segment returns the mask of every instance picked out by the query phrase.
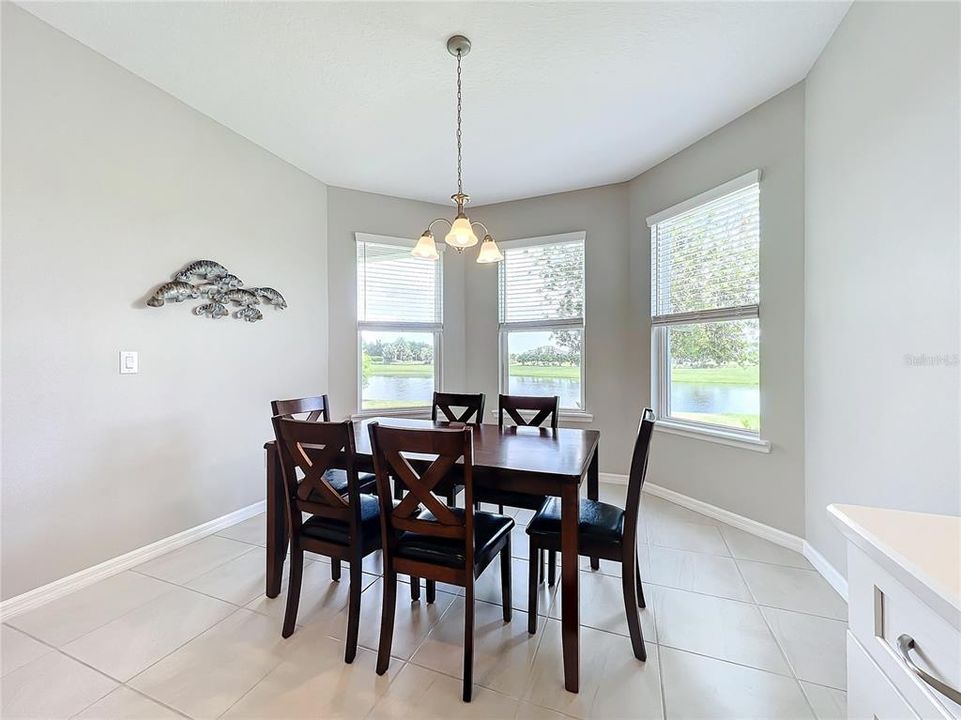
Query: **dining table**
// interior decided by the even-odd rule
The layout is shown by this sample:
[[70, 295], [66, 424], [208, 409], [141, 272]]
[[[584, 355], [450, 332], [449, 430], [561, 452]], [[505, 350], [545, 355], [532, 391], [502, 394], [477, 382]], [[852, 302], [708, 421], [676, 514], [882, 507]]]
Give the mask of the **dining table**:
[[[564, 681], [566, 690], [577, 694], [579, 688], [579, 566], [578, 533], [581, 485], [586, 481], [587, 497], [596, 501], [599, 492], [598, 449], [600, 434], [597, 430], [472, 424], [473, 444], [474, 482], [477, 486], [543, 496], [557, 496], [561, 501], [561, 612]], [[266, 457], [266, 595], [272, 598], [279, 595], [288, 542], [282, 471], [275, 441], [265, 443]], [[354, 422], [357, 471], [373, 472], [372, 456], [368, 424], [375, 421], [387, 426], [427, 429], [438, 427], [449, 427], [451, 423], [395, 417], [373, 417]], [[592, 567], [597, 568], [598, 560], [591, 558]]]

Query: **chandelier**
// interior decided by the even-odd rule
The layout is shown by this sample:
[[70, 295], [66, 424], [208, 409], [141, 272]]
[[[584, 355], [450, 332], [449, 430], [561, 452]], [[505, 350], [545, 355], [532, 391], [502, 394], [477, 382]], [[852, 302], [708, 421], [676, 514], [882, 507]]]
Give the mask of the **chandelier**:
[[411, 252], [412, 256], [437, 260], [438, 254], [431, 229], [437, 222], [446, 223], [450, 229], [444, 239], [445, 243], [460, 252], [478, 243], [478, 238], [473, 229], [475, 225], [483, 229], [484, 236], [476, 262], [483, 264], [500, 262], [504, 258], [484, 223], [469, 220], [464, 208], [470, 201], [470, 196], [463, 192], [462, 175], [462, 138], [461, 117], [462, 101], [461, 64], [462, 58], [468, 54], [471, 48], [470, 40], [462, 35], [454, 35], [447, 40], [447, 51], [456, 58], [456, 82], [457, 88], [456, 103], [457, 191], [450, 199], [456, 204], [457, 212], [453, 222], [445, 218], [437, 218], [430, 223]]

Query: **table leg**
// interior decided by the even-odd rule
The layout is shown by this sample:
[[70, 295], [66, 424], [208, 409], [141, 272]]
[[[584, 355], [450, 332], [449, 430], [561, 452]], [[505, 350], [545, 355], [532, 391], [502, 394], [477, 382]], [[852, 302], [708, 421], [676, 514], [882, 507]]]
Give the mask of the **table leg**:
[[561, 526], [561, 543], [562, 565], [561, 585], [562, 601], [562, 636], [565, 684], [567, 690], [576, 694], [579, 690], [579, 603], [578, 540], [579, 508], [579, 488], [573, 484], [565, 484], [562, 491]]
[[[596, 447], [593, 457], [588, 469], [587, 482], [587, 492], [588, 498], [595, 501], [599, 500], [599, 462], [598, 455], [599, 451]], [[596, 557], [591, 557], [590, 562], [591, 567], [594, 571], [599, 569], [599, 559]]]
[[284, 504], [282, 475], [276, 446], [271, 443], [266, 448], [266, 583], [265, 593], [267, 597], [273, 598], [279, 595], [282, 583], [283, 568], [289, 539], [287, 530]]

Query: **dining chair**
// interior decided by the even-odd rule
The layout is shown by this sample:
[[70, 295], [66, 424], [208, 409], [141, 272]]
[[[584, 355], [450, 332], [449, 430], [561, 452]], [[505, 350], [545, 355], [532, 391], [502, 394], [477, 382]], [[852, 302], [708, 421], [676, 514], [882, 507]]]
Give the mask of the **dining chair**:
[[[482, 424], [486, 396], [482, 393], [452, 393], [435, 391], [432, 398], [431, 419], [435, 422], [456, 422], [468, 424]], [[463, 488], [463, 481], [456, 468], [449, 475], [436, 489], [436, 493], [445, 497], [448, 505], [452, 507], [456, 505], [456, 497]], [[395, 478], [393, 489], [395, 498], [400, 499], [403, 495], [404, 487], [403, 482]]]
[[[292, 419], [277, 415], [272, 420], [280, 456], [290, 535], [290, 572], [282, 634], [286, 639], [294, 632], [300, 598], [305, 550], [343, 561], [350, 563], [350, 575], [345, 662], [351, 663], [356, 655], [360, 610], [363, 557], [381, 548], [380, 504], [376, 496], [361, 492], [356, 465], [354, 428], [350, 420], [335, 423]], [[346, 467], [347, 491], [345, 496], [328, 481], [328, 471], [333, 461], [341, 461]], [[298, 482], [297, 470], [304, 475]], [[310, 514], [304, 521], [303, 513]]]
[[[286, 418], [295, 419], [299, 415], [309, 422], [330, 422], [330, 414], [328, 396], [324, 394], [319, 396], [271, 401], [272, 416], [282, 416]], [[342, 496], [347, 493], [348, 483], [347, 474], [343, 469], [331, 468], [326, 471], [325, 478], [331, 487]], [[376, 483], [373, 473], [358, 473], [359, 489], [360, 493], [376, 493]], [[341, 565], [339, 560], [332, 559], [331, 566], [331, 578], [338, 581], [341, 576]]]
[[[398, 573], [427, 578], [427, 602], [433, 602], [435, 583], [441, 581], [465, 588], [465, 618], [463, 700], [469, 703], [472, 693], [474, 614], [474, 581], [496, 557], [500, 555], [503, 615], [505, 623], [511, 620], [511, 531], [514, 525], [513, 518], [474, 510], [473, 504], [473, 440], [471, 427], [420, 429], [391, 427], [372, 422], [369, 426], [374, 467], [380, 493], [384, 567], [384, 588], [381, 629], [376, 672], [382, 676], [389, 667], [393, 631]], [[445, 479], [460, 459], [467, 505], [463, 508], [447, 507], [432, 491]], [[390, 475], [401, 477], [409, 490], [402, 502], [392, 506], [388, 490]], [[427, 455], [431, 460], [414, 459], [411, 454]]]
[[[485, 393], [459, 393], [439, 392], [435, 391], [433, 395], [431, 417], [432, 421], [444, 420], [451, 422], [482, 424], [485, 401]], [[439, 410], [443, 417], [438, 417]]]
[[[504, 429], [506, 419], [516, 426], [527, 427], [543, 427], [546, 423], [552, 431], [558, 428], [559, 404], [559, 396], [530, 396], [498, 394], [498, 427]], [[536, 511], [545, 503], [546, 497], [498, 489], [476, 488], [475, 493], [475, 501], [498, 505], [498, 512], [504, 514], [504, 505]], [[548, 583], [554, 585], [556, 577], [556, 552], [548, 551]], [[538, 566], [542, 568], [542, 558], [538, 557]]]
[[[580, 499], [578, 554], [621, 562], [622, 589], [630, 636], [635, 657], [642, 661], [646, 661], [646, 651], [637, 607], [646, 608], [636, 548], [636, 538], [642, 488], [645, 480], [654, 423], [654, 412], [649, 408], [644, 408], [633, 450], [625, 508], [584, 498]], [[544, 549], [559, 551], [561, 542], [561, 504], [559, 498], [549, 498], [527, 526], [530, 544], [528, 627], [530, 633], [536, 633], [537, 570], [534, 562], [535, 554]]]

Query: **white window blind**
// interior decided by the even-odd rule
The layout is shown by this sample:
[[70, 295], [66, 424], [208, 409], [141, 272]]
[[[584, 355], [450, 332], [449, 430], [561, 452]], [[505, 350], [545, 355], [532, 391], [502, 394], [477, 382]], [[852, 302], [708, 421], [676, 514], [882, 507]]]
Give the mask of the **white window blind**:
[[413, 257], [410, 253], [411, 246], [358, 239], [357, 244], [357, 303], [358, 322], [365, 323], [439, 324], [442, 320], [441, 262], [427, 259]]
[[559, 322], [555, 324], [582, 323], [584, 308], [584, 241], [581, 233], [580, 239], [536, 244], [523, 243], [513, 247], [505, 242], [504, 259], [499, 266], [500, 320], [501, 324]]
[[721, 187], [719, 196], [691, 206], [691, 200], [676, 215], [666, 211], [649, 220], [652, 230], [652, 325], [676, 324], [719, 317], [757, 317], [759, 298], [759, 185], [756, 172]]

